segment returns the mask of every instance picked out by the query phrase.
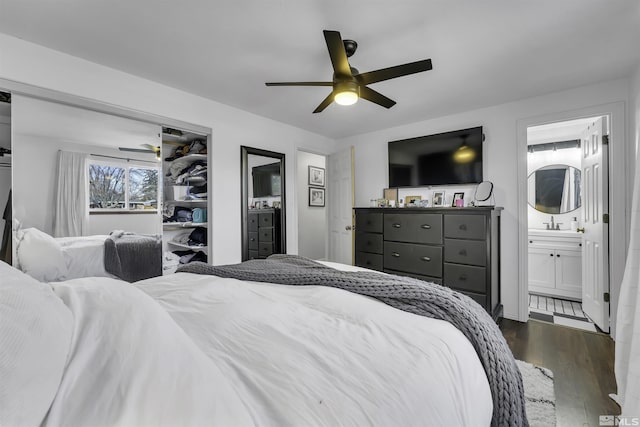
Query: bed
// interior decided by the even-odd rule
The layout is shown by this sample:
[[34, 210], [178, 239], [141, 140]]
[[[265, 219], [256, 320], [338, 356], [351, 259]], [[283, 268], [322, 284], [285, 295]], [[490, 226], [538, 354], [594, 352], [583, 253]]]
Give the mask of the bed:
[[[153, 278], [131, 284], [107, 277], [81, 278], [48, 284], [41, 283], [1, 263], [0, 315], [13, 321], [0, 324], [0, 348], [12, 348], [7, 358], [0, 358], [0, 425], [91, 426], [254, 425], [400, 425], [404, 426], [491, 425], [493, 407], [491, 392], [485, 371], [470, 341], [450, 323], [401, 311], [372, 298], [325, 286], [289, 286], [186, 273]], [[327, 264], [335, 268], [354, 269], [336, 264]]]
[[26, 273], [40, 281], [46, 282], [67, 280], [84, 277], [104, 277], [119, 278], [130, 282], [162, 274], [161, 241], [158, 236], [145, 236], [116, 230], [107, 235], [97, 235], [55, 238], [36, 228], [20, 228], [15, 232], [16, 266]]

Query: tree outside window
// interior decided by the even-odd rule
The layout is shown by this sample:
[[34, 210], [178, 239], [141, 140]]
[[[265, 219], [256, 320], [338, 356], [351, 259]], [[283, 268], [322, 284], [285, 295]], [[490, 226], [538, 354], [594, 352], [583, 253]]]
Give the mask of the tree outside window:
[[158, 176], [159, 172], [157, 168], [147, 168], [138, 166], [126, 167], [110, 164], [94, 163], [89, 165], [89, 177], [90, 191], [89, 206], [91, 211], [104, 210], [158, 210]]

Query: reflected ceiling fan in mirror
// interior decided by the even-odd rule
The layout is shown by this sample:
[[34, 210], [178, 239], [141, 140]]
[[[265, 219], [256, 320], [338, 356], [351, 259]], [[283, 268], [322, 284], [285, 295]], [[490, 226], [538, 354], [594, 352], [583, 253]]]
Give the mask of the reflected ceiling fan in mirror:
[[160, 160], [161, 158], [161, 149], [159, 146], [155, 146], [150, 144], [141, 144], [141, 146], [146, 147], [148, 148], [139, 148], [119, 147], [120, 152], [121, 151], [135, 152], [142, 153], [153, 153], [155, 154], [157, 159]]
[[332, 91], [312, 113], [317, 113], [321, 112], [334, 101], [341, 105], [352, 105], [362, 98], [389, 109], [397, 103], [366, 85], [417, 73], [427, 71], [432, 69], [431, 59], [423, 60], [373, 71], [361, 73], [349, 64], [348, 60], [355, 52], [358, 45], [354, 40], [343, 40], [340, 33], [337, 31], [323, 30], [334, 72], [332, 82], [267, 82], [265, 86], [325, 86], [332, 87]]

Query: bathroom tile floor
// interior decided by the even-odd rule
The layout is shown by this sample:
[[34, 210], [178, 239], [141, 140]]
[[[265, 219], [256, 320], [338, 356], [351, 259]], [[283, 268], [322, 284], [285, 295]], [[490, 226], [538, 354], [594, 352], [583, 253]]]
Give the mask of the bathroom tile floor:
[[529, 315], [530, 319], [538, 320], [550, 323], [574, 328], [594, 332], [601, 332], [586, 314], [582, 310], [582, 305], [580, 302], [572, 301], [532, 294], [529, 294]]

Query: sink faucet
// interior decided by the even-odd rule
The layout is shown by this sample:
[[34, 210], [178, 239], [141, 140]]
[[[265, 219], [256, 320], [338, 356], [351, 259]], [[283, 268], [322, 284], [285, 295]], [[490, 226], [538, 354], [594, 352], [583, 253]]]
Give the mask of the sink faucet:
[[554, 220], [553, 216], [551, 216], [550, 227], [552, 230], [555, 229]]

